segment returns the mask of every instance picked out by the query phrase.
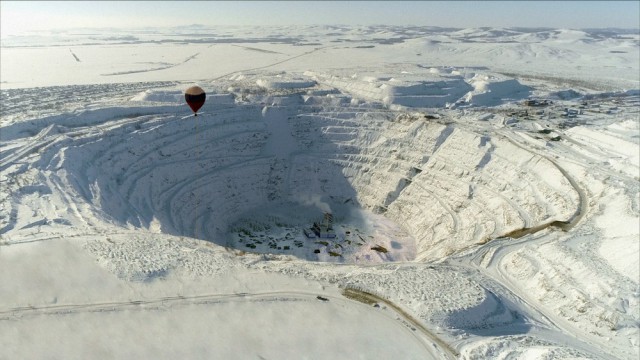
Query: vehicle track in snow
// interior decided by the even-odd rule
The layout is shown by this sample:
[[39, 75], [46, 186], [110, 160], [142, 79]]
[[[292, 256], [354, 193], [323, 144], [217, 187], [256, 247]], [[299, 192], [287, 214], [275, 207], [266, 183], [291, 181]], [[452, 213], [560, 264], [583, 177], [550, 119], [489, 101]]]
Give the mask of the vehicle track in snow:
[[157, 82], [119, 83], [80, 85], [55, 86], [43, 88], [10, 89], [0, 89], [0, 98], [2, 102], [2, 127], [24, 120], [41, 118], [47, 116], [67, 113], [75, 110], [86, 109], [88, 104], [94, 104], [104, 102], [115, 102], [123, 99], [150, 88], [160, 88], [173, 86], [178, 82], [172, 81], [161, 81]]
[[[514, 255], [528, 262], [533, 269], [553, 283], [548, 286], [548, 296], [565, 291], [573, 297], [589, 299], [586, 304], [582, 303], [577, 305], [597, 307], [590, 312], [606, 311], [611, 305], [595, 299], [582, 288], [572, 284], [577, 280], [572, 278], [570, 273], [565, 274], [561, 271], [554, 270], [548, 275], [549, 269], [560, 268], [560, 264], [553, 265], [548, 262], [554, 261], [548, 256], [536, 251], [541, 247], [558, 243], [557, 237], [544, 233], [555, 227], [567, 233], [580, 224], [589, 212], [589, 199], [586, 192], [567, 170], [554, 160], [532, 149], [508, 132], [500, 132], [513, 144], [544, 158], [553, 164], [562, 174], [575, 190], [579, 197], [579, 202], [573, 215], [565, 221], [553, 221], [533, 227], [514, 231], [504, 237], [490, 242], [478, 248], [469, 254], [451, 258], [448, 263], [479, 270], [487, 277], [493, 279], [506, 288], [511, 295], [519, 299], [522, 304], [538, 313], [540, 317], [559, 330], [566, 336], [572, 336], [581, 343], [580, 348], [584, 351], [604, 359], [615, 359], [619, 355], [614, 355], [598, 345], [603, 339], [581, 328], [574, 318], [564, 313], [562, 307], [547, 308], [551, 305], [546, 300], [537, 298], [522, 287], [523, 283], [518, 281], [515, 275], [508, 270], [507, 266], [513, 267]], [[597, 283], [609, 281], [620, 284], [620, 288], [632, 289], [637, 286], [624, 279], [605, 262], [594, 254], [593, 249], [585, 250], [581, 253], [572, 248], [569, 240], [566, 245], [557, 244], [566, 255], [580, 260], [600, 264], [601, 280]], [[568, 156], [567, 161], [571, 162], [572, 158]], [[577, 234], [572, 237], [568, 239], [581, 236]]]
[[554, 160], [547, 156], [527, 147], [520, 142], [516, 140], [509, 133], [503, 132], [503, 135], [512, 143], [522, 149], [533, 153], [545, 159], [554, 165], [573, 187], [579, 198], [579, 203], [573, 215], [567, 221], [556, 221], [549, 223], [536, 231], [544, 230], [546, 227], [553, 226], [558, 227], [565, 231], [568, 231], [581, 221], [587, 212], [588, 210], [588, 198], [586, 193], [574, 178], [560, 165]]
[[232, 75], [244, 72], [254, 71], [268, 68], [274, 66], [282, 64], [305, 56], [310, 55], [320, 50], [327, 48], [336, 48], [336, 46], [329, 47], [328, 45], [323, 47], [315, 48], [312, 50], [293, 56], [287, 58], [283, 60], [277, 61], [266, 65], [238, 70], [235, 70], [225, 74], [216, 77], [208, 80], [212, 82], [222, 79], [227, 78]]
[[[39, 132], [27, 145], [20, 147], [20, 149], [12, 153], [8, 153], [6, 157], [3, 157], [0, 163], [0, 171], [5, 170], [9, 166], [15, 163], [20, 159], [33, 153], [55, 141], [58, 136], [48, 136], [51, 131], [55, 125], [53, 124], [47, 127]], [[49, 137], [46, 141], [42, 141], [45, 137]]]
[[[344, 303], [350, 306], [357, 306], [384, 317], [392, 321], [399, 321], [399, 325], [406, 335], [414, 338], [425, 351], [425, 357], [435, 360], [440, 359], [444, 356], [455, 360], [457, 352], [424, 327], [421, 323], [401, 308], [390, 301], [377, 296], [351, 289], [347, 289], [343, 297], [300, 291], [276, 291], [186, 295], [166, 296], [153, 299], [142, 298], [123, 301], [113, 301], [67, 304], [31, 305], [0, 309], [0, 321], [18, 321], [24, 318], [40, 316], [67, 316], [80, 313], [115, 312], [126, 311], [159, 311], [169, 309], [173, 307], [189, 305], [210, 305], [219, 303], [242, 302], [257, 302], [272, 301], [281, 302], [304, 301], [324, 301]], [[372, 306], [362, 305], [362, 295], [376, 302], [385, 303], [391, 310], [380, 309]], [[353, 297], [354, 292], [358, 292], [359, 297]], [[420, 332], [422, 336], [417, 336], [416, 329]]]
[[412, 326], [412, 330], [417, 329], [425, 336], [431, 340], [444, 352], [441, 354], [450, 359], [454, 359], [458, 358], [460, 354], [456, 350], [425, 327], [423, 326], [422, 322], [416, 319], [399, 306], [389, 300], [377, 295], [368, 292], [353, 288], [348, 287], [343, 290], [343, 295], [350, 299], [368, 304], [383, 303], [400, 315]]
[[[530, 313], [533, 319], [537, 319], [558, 330], [564, 337], [572, 338], [580, 344], [580, 349], [588, 354], [596, 355], [598, 358], [614, 360], [616, 356], [611, 354], [607, 349], [599, 346], [600, 338], [591, 334], [553, 312], [548, 309], [532, 296], [522, 289], [510, 279], [510, 275], [503, 270], [501, 264], [506, 256], [526, 246], [538, 247], [542, 244], [555, 241], [547, 236], [531, 234], [529, 236], [516, 239], [509, 238], [497, 239], [482, 246], [472, 253], [467, 255], [456, 256], [447, 260], [448, 264], [469, 269], [469, 272], [480, 272], [482, 277], [473, 277], [480, 280], [482, 284], [490, 288], [497, 286], [481, 278], [494, 280], [503, 290], [496, 290], [508, 296], [515, 307], [526, 313]], [[544, 336], [549, 336], [551, 341], [557, 341], [553, 332]], [[537, 336], [543, 336], [543, 332]]]

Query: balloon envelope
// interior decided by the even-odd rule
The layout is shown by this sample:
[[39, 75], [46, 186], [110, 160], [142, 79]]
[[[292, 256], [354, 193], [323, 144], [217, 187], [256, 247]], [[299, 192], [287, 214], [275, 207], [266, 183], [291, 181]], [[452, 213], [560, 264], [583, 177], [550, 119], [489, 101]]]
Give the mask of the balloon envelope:
[[206, 95], [203, 89], [198, 86], [192, 86], [185, 91], [185, 99], [187, 103], [195, 114], [204, 104], [206, 99]]

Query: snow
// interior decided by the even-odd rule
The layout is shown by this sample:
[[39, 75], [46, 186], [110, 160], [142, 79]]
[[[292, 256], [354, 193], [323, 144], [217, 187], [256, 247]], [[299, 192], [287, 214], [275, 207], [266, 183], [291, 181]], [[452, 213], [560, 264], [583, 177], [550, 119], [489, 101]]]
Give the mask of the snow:
[[607, 260], [610, 265], [622, 274], [626, 274], [631, 279], [638, 279], [640, 276], [640, 269], [635, 262], [640, 256], [640, 243], [637, 238], [638, 230], [638, 220], [629, 214], [629, 206], [628, 201], [624, 195], [620, 194], [609, 194], [604, 197], [604, 210], [602, 215], [596, 217], [596, 225], [603, 233], [608, 240], [600, 245], [599, 252], [602, 257]]
[[[403, 358], [636, 359], [640, 351], [640, 242], [639, 52], [636, 32], [607, 37], [596, 31], [560, 29], [458, 29], [348, 26], [267, 28], [235, 27], [76, 32], [2, 39], [0, 146], [0, 358]], [[195, 118], [184, 104], [183, 90], [195, 84], [206, 90], [208, 100]], [[336, 238], [308, 238], [303, 231], [331, 212]], [[544, 106], [526, 106], [528, 99], [549, 100]]]

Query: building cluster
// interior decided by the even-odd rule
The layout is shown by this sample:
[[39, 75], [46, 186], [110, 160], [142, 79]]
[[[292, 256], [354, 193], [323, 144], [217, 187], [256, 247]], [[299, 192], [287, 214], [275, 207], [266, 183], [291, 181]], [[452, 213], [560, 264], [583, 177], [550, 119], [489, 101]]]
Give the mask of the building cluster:
[[304, 233], [307, 238], [335, 238], [336, 234], [333, 228], [333, 216], [331, 213], [325, 212], [322, 222], [314, 222], [311, 228], [304, 229]]

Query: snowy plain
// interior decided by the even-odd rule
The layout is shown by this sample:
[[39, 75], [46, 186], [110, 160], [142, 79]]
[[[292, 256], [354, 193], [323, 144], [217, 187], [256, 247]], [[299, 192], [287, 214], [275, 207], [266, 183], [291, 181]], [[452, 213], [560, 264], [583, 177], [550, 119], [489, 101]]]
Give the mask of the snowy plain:
[[[36, 358], [95, 359], [127, 358], [350, 359], [637, 359], [640, 354], [640, 35], [637, 31], [611, 30], [448, 28], [384, 26], [192, 27], [158, 29], [88, 29], [2, 38], [0, 57], [0, 185], [0, 359]], [[309, 238], [302, 232], [326, 212], [333, 214], [336, 239]], [[207, 91], [207, 101], [196, 118], [184, 103], [183, 91], [195, 83]]]

